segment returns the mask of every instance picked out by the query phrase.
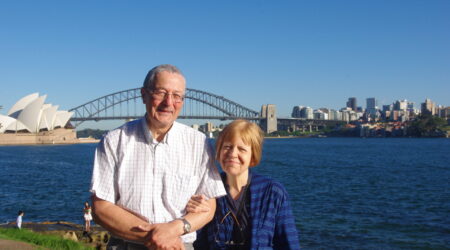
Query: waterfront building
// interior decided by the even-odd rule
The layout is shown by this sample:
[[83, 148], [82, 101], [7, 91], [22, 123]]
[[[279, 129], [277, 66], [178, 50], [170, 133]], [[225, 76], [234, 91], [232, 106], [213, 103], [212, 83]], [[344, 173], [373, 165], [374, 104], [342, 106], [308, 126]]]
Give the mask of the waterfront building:
[[301, 114], [305, 116], [301, 118], [312, 119], [314, 119], [314, 112], [312, 108], [310, 107], [306, 107], [303, 109], [304, 111], [305, 112]]
[[314, 110], [313, 115], [314, 119], [319, 120], [328, 120], [328, 113], [326, 113], [323, 111], [319, 109], [318, 110]]
[[446, 108], [442, 108], [440, 111], [439, 116], [442, 118], [446, 119], [450, 119], [450, 107], [444, 107]]
[[408, 121], [410, 116], [409, 117], [409, 112], [402, 110], [394, 110], [391, 112], [390, 119], [392, 121], [399, 122], [403, 122]]
[[199, 130], [199, 125], [198, 124], [194, 124], [190, 126], [195, 130]]
[[329, 113], [329, 120], [342, 120], [342, 113], [336, 110], [332, 109], [331, 109]]
[[36, 144], [61, 144], [84, 143], [91, 143], [96, 141], [83, 139], [81, 140], [76, 137], [76, 131], [70, 125], [69, 120], [73, 113], [68, 111], [58, 110], [58, 105], [45, 104], [46, 95], [40, 97], [38, 93], [34, 93], [22, 98], [13, 105], [6, 115], [0, 115], [0, 145], [13, 145]]
[[326, 108], [319, 108], [318, 110], [322, 111], [322, 112], [327, 114], [329, 118], [330, 109]]
[[37, 93], [33, 93], [22, 98], [13, 105], [6, 115], [0, 115], [0, 133], [22, 132], [33, 133], [38, 133], [41, 131], [50, 131], [59, 128], [64, 128], [68, 122], [73, 113], [71, 112], [59, 110], [57, 105], [45, 104], [46, 95], [41, 96]]
[[296, 118], [302, 118], [301, 115], [301, 110], [305, 107], [301, 106], [294, 106], [291, 116], [291, 117]]
[[342, 120], [348, 122], [358, 120], [362, 115], [362, 113], [358, 113], [354, 111], [350, 108], [343, 108], [340, 110], [342, 114]]
[[220, 127], [216, 127], [212, 122], [206, 122], [205, 124], [198, 126], [198, 130], [202, 132], [203, 132], [208, 135], [213, 132], [217, 131], [221, 131]]
[[311, 107], [301, 106], [295, 106], [293, 109], [291, 116], [294, 118], [312, 119], [314, 118], [313, 110]]

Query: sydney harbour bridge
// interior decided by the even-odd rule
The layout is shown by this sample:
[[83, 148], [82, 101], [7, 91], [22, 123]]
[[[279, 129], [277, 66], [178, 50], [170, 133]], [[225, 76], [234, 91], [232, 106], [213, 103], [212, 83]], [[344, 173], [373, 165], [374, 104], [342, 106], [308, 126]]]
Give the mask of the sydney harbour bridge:
[[[255, 111], [229, 99], [207, 92], [199, 90], [187, 88], [183, 108], [178, 118], [179, 119], [223, 120], [229, 120], [242, 119], [251, 120], [260, 124], [263, 129], [268, 132], [267, 127], [270, 117], [267, 113]], [[73, 126], [76, 127], [85, 121], [116, 120], [128, 120], [141, 118], [145, 112], [145, 108], [142, 102], [141, 97], [140, 88], [135, 88], [117, 92], [103, 96], [76, 107], [69, 110], [74, 113], [70, 120]], [[271, 130], [276, 132], [276, 122], [284, 128], [286, 127], [317, 126], [326, 126], [336, 123], [334, 122], [319, 120], [310, 120], [290, 118], [281, 118], [276, 119], [276, 114], [272, 114], [272, 119], [275, 115], [275, 130]]]

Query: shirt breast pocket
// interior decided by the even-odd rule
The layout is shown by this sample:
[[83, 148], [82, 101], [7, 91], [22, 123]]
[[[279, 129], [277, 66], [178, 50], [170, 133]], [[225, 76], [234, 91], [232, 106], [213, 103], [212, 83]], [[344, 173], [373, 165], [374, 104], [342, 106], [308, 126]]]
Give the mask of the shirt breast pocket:
[[177, 218], [185, 214], [185, 207], [191, 196], [195, 194], [198, 186], [198, 177], [190, 175], [185, 175], [177, 173], [178, 174], [166, 174], [164, 182], [165, 187], [167, 200], [168, 204], [165, 204], [174, 212]]

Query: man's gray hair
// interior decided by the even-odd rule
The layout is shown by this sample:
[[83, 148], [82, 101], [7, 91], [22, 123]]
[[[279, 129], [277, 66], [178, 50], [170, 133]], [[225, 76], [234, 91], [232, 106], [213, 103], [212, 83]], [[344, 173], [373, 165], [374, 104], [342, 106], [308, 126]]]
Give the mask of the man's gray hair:
[[159, 65], [151, 69], [148, 73], [143, 83], [143, 87], [148, 89], [152, 89], [153, 88], [155, 79], [158, 73], [166, 71], [171, 73], [175, 73], [180, 75], [184, 77], [184, 76], [182, 73], [176, 66], [168, 64], [161, 64], [163, 65]]

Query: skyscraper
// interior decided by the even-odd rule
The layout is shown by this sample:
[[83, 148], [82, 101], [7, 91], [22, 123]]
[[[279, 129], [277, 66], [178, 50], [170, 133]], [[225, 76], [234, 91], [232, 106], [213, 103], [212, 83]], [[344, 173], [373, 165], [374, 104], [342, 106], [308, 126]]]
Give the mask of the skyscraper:
[[428, 114], [435, 115], [435, 105], [431, 100], [427, 98], [423, 104], [422, 102], [421, 109], [422, 114]]
[[346, 107], [350, 108], [354, 111], [356, 112], [357, 110], [357, 101], [356, 97], [351, 97], [349, 98], [348, 99], [348, 100], [346, 104]]
[[375, 98], [367, 98], [366, 101], [366, 114], [372, 119], [376, 117], [377, 115], [378, 108], [377, 106], [377, 102]]
[[366, 101], [366, 108], [367, 110], [371, 109], [375, 109], [379, 108], [377, 106], [377, 102], [375, 98], [367, 98]]
[[403, 111], [407, 111], [408, 103], [409, 102], [405, 99], [403, 100], [397, 100], [394, 104], [394, 110]]

